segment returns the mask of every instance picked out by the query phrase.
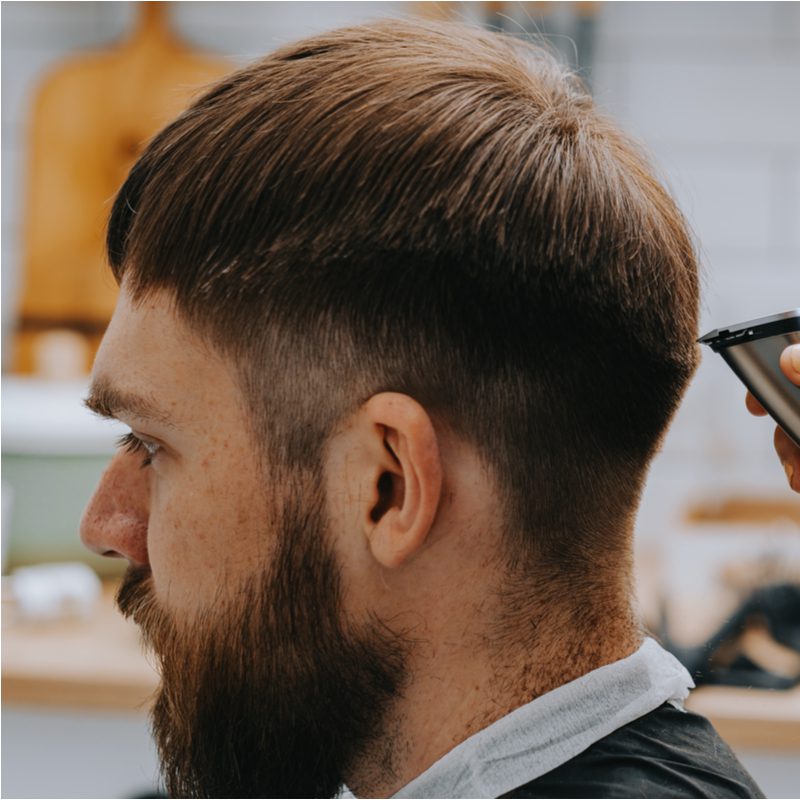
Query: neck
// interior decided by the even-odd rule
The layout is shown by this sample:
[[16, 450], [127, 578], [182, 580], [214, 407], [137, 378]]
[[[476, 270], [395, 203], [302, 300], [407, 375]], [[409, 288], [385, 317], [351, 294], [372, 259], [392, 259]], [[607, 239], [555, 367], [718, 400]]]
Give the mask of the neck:
[[369, 748], [349, 770], [347, 785], [358, 796], [389, 797], [460, 743], [522, 705], [597, 668], [629, 656], [641, 645], [641, 634], [630, 612], [607, 617], [587, 635], [590, 626], [582, 625], [580, 631], [568, 623], [575, 615], [569, 612], [536, 614], [527, 609], [527, 635], [516, 637], [512, 643], [506, 634], [501, 641], [493, 635], [466, 635], [461, 631], [440, 638], [437, 645], [432, 639], [418, 647], [408, 671], [414, 679], [396, 704], [382, 728], [385, 734]]

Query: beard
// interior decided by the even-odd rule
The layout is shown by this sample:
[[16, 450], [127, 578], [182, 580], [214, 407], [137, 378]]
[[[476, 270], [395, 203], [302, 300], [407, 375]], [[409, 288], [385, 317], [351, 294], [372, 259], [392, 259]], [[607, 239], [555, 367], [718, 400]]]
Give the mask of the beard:
[[[178, 625], [156, 599], [149, 568], [130, 567], [116, 598], [120, 611], [140, 625], [146, 645], [156, 656], [162, 680], [150, 715], [167, 791], [174, 797], [331, 797], [340, 790], [351, 767], [366, 753], [380, 747], [380, 735], [393, 701], [402, 689], [409, 642], [373, 618], [357, 627], [346, 625], [341, 608], [341, 575], [326, 534], [323, 497], [301, 506], [302, 492], [284, 500], [275, 557], [269, 567], [250, 577], [241, 590], [233, 594], [229, 586], [218, 587], [214, 604], [187, 625]], [[384, 777], [391, 774], [391, 753], [384, 746], [380, 758]]]

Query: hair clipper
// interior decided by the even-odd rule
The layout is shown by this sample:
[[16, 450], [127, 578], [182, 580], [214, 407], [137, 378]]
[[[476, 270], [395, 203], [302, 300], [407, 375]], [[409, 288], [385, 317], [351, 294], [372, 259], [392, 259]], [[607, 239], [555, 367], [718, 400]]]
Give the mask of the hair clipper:
[[800, 307], [786, 312], [741, 323], [712, 331], [699, 339], [700, 343], [708, 345], [721, 356], [764, 408], [791, 439], [800, 446], [800, 388], [792, 383], [782, 372], [779, 363], [781, 352], [790, 344], [800, 344]]

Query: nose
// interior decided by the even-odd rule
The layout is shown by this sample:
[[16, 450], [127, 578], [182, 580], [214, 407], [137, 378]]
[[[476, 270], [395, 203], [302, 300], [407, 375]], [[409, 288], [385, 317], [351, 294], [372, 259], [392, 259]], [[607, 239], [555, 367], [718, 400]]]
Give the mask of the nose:
[[123, 557], [133, 564], [141, 566], [148, 565], [147, 540], [149, 509], [149, 482], [147, 470], [141, 468], [141, 456], [120, 452], [112, 460], [105, 470], [93, 495], [84, 511], [80, 527], [81, 540], [86, 547], [98, 554], [111, 557]]

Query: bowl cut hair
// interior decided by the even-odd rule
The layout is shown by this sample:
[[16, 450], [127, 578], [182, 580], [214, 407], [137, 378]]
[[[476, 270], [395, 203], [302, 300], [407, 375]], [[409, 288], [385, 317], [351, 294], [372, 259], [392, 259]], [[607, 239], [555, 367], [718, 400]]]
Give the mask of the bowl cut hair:
[[392, 20], [330, 32], [283, 48], [220, 81], [152, 140], [122, 186], [110, 216], [106, 250], [115, 276], [139, 300], [158, 290], [168, 291], [181, 318], [229, 359], [237, 374], [267, 469], [319, 473], [326, 441], [341, 422], [377, 391], [403, 392], [420, 401], [435, 421], [470, 442], [480, 454], [501, 498], [508, 565], [537, 564], [567, 580], [600, 583], [620, 568], [646, 471], [697, 363], [698, 269], [686, 223], [638, 147], [597, 109], [582, 85], [542, 47], [465, 26]]

